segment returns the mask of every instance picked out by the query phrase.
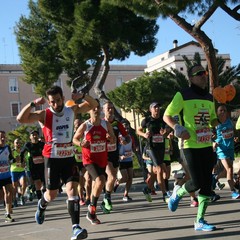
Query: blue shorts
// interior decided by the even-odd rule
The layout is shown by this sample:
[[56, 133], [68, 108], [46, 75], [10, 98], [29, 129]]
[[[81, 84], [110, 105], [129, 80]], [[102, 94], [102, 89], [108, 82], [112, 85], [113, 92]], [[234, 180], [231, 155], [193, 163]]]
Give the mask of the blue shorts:
[[26, 177], [26, 175], [25, 171], [21, 171], [23, 172], [11, 172], [11, 174], [12, 182], [16, 182], [20, 180], [21, 178]]
[[218, 152], [217, 151], [217, 155], [218, 159], [222, 160], [223, 159], [229, 159], [233, 161], [234, 159], [234, 150], [228, 150], [226, 151], [222, 152], [224, 151]]

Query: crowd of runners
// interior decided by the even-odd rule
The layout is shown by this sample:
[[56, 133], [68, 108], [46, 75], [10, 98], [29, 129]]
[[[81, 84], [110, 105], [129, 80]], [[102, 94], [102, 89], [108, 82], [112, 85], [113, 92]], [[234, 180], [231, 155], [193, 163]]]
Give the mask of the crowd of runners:
[[[127, 202], [132, 201], [131, 194], [131, 188], [133, 177], [133, 160], [136, 152], [140, 153], [140, 166], [146, 170], [144, 194], [148, 202], [152, 202], [152, 195], [156, 195], [156, 191], [160, 189], [163, 202], [170, 211], [176, 211], [179, 203], [185, 194], [189, 194], [190, 207], [198, 207], [197, 215], [194, 221], [194, 230], [199, 231], [215, 231], [215, 226], [208, 223], [205, 219], [205, 214], [209, 201], [216, 201], [221, 198], [213, 190], [225, 188], [225, 184], [221, 183], [221, 178], [226, 176], [230, 191], [229, 196], [233, 199], [239, 199], [239, 172], [234, 175], [233, 169], [234, 155], [235, 127], [228, 114], [226, 106], [222, 104], [218, 106], [216, 111], [212, 95], [206, 90], [208, 80], [205, 69], [200, 65], [193, 65], [188, 72], [190, 87], [181, 91], [176, 94], [161, 117], [160, 113], [161, 105], [157, 102], [152, 102], [149, 107], [150, 116], [143, 119], [140, 126], [136, 130], [134, 135], [128, 119], [119, 120], [115, 118], [113, 102], [107, 101], [101, 105], [99, 101], [83, 93], [71, 93], [74, 101], [82, 99], [81, 103], [65, 107], [63, 91], [58, 85], [51, 88], [46, 92], [47, 99], [39, 98], [26, 105], [17, 116], [17, 120], [23, 124], [31, 124], [39, 121], [41, 133], [36, 130], [29, 132], [29, 141], [24, 143], [19, 136], [14, 141], [12, 150], [7, 142], [5, 131], [0, 131], [0, 199], [5, 204], [5, 222], [14, 222], [14, 209], [28, 201], [38, 200], [36, 208], [35, 219], [38, 224], [44, 224], [47, 207], [62, 191], [64, 184], [67, 196], [67, 206], [72, 225], [72, 235], [71, 240], [87, 238], [88, 234], [86, 229], [80, 227], [80, 206], [87, 206], [87, 212], [86, 218], [93, 225], [102, 224], [97, 215], [98, 210], [108, 215], [114, 208], [112, 194], [117, 191], [120, 184], [125, 183], [122, 201]], [[171, 172], [171, 164], [174, 160], [182, 165], [182, 170], [175, 173], [174, 189], [169, 183]], [[76, 117], [87, 112], [91, 115], [88, 120], [82, 120]], [[49, 106], [45, 109], [35, 111], [35, 107], [45, 104], [46, 100]], [[141, 148], [137, 140], [139, 136], [141, 140]], [[102, 193], [102, 202], [98, 201]]]

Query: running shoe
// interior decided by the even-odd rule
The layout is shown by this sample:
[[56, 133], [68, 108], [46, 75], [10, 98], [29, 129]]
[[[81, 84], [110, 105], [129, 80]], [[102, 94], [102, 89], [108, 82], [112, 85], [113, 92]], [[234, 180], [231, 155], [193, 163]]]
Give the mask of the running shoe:
[[240, 194], [234, 191], [233, 191], [231, 195], [232, 199], [239, 199], [240, 198]]
[[86, 204], [84, 200], [82, 199], [81, 198], [79, 202], [80, 206], [84, 206]]
[[163, 196], [163, 201], [166, 203], [168, 203], [169, 199], [168, 195], [166, 194], [168, 193], [164, 193]]
[[194, 223], [194, 229], [197, 231], [213, 231], [217, 228], [213, 225], [211, 225], [207, 223], [208, 222], [203, 219], [198, 220], [200, 221]]
[[225, 186], [225, 184], [223, 183], [217, 182], [216, 185], [218, 189], [218, 190], [222, 190]]
[[38, 224], [42, 224], [44, 222], [45, 218], [45, 209], [42, 209], [40, 206], [41, 198], [38, 202], [37, 210], [35, 214], [35, 220]]
[[152, 190], [151, 193], [151, 195], [157, 195], [156, 191], [154, 190]]
[[212, 189], [215, 190], [217, 182], [217, 177], [216, 179], [217, 175], [215, 174], [213, 174], [212, 177]]
[[198, 205], [198, 200], [197, 199], [193, 199], [190, 204], [190, 207], [198, 207], [199, 203]]
[[105, 204], [104, 201], [103, 201], [100, 206], [100, 207], [104, 214], [108, 214], [111, 212], [105, 208]]
[[5, 222], [14, 222], [15, 221], [11, 216], [11, 215], [6, 213], [5, 216]]
[[111, 199], [105, 198], [104, 197], [103, 201], [105, 205], [104, 205], [107, 210], [110, 211], [112, 210], [112, 206]]
[[170, 198], [172, 194], [170, 191], [167, 191], [167, 196]]
[[168, 206], [169, 210], [173, 212], [177, 210], [179, 202], [181, 199], [182, 198], [177, 195], [177, 191], [181, 188], [180, 187], [179, 185], [176, 185], [173, 190], [173, 192], [171, 196], [168, 201]]
[[83, 229], [78, 226], [76, 227], [74, 227], [73, 230], [71, 240], [73, 240], [86, 239], [88, 236], [87, 230], [85, 229]]
[[147, 187], [146, 186], [143, 190], [143, 194], [144, 194], [146, 199], [148, 202], [152, 202], [152, 198], [150, 194], [151, 192], [151, 190]]
[[89, 205], [88, 207], [87, 216], [86, 214], [86, 219], [89, 220], [92, 225], [96, 225], [101, 224], [100, 220], [97, 218], [96, 211], [96, 207], [91, 205]]
[[123, 200], [124, 202], [128, 202], [132, 201], [132, 198], [128, 196], [123, 196]]
[[213, 191], [211, 198], [211, 202], [215, 202], [219, 200], [220, 199], [220, 195], [219, 195], [214, 192]]

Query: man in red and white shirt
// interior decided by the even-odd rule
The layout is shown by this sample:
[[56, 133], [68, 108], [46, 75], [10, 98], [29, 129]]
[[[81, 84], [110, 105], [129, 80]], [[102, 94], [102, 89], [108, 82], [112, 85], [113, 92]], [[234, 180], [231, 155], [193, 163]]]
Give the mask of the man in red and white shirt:
[[38, 203], [38, 208], [35, 215], [35, 219], [38, 224], [43, 224], [45, 217], [45, 211], [48, 203], [55, 199], [58, 193], [60, 178], [66, 185], [66, 192], [68, 196], [68, 211], [71, 217], [73, 231], [72, 240], [79, 239], [83, 239], [87, 238], [87, 231], [79, 226], [79, 213], [80, 209], [78, 192], [77, 188], [79, 179], [78, 168], [77, 169], [73, 153], [72, 137], [73, 135], [73, 124], [76, 114], [85, 113], [98, 105], [95, 99], [82, 93], [72, 93], [73, 100], [77, 100], [80, 98], [84, 98], [84, 102], [80, 104], [76, 104], [70, 107], [66, 107], [64, 104], [64, 98], [62, 90], [59, 86], [52, 86], [46, 93], [49, 108], [32, 112], [33, 107], [41, 105], [45, 103], [45, 98], [39, 98], [25, 106], [16, 118], [21, 123], [32, 123], [38, 121], [42, 129], [45, 139], [45, 143], [43, 151], [43, 155], [45, 159], [46, 177], [46, 191]]
[[92, 193], [91, 202], [88, 208], [87, 219], [92, 223], [90, 224], [96, 225], [101, 223], [96, 216], [96, 212], [97, 202], [102, 191], [106, 181], [105, 172], [108, 161], [107, 143], [112, 144], [116, 143], [116, 139], [114, 134], [113, 129], [110, 123], [100, 118], [101, 112], [100, 103], [98, 106], [90, 111], [90, 119], [81, 124], [74, 135], [73, 139], [73, 143], [78, 146], [81, 146], [82, 148], [83, 165], [91, 176], [93, 181]]

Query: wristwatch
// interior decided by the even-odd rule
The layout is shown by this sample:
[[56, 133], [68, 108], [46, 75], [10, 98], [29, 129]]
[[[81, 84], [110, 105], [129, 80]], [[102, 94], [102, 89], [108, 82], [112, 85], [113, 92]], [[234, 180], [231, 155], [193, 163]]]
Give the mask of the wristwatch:
[[30, 103], [31, 108], [37, 107], [35, 106], [37, 105], [33, 102]]

